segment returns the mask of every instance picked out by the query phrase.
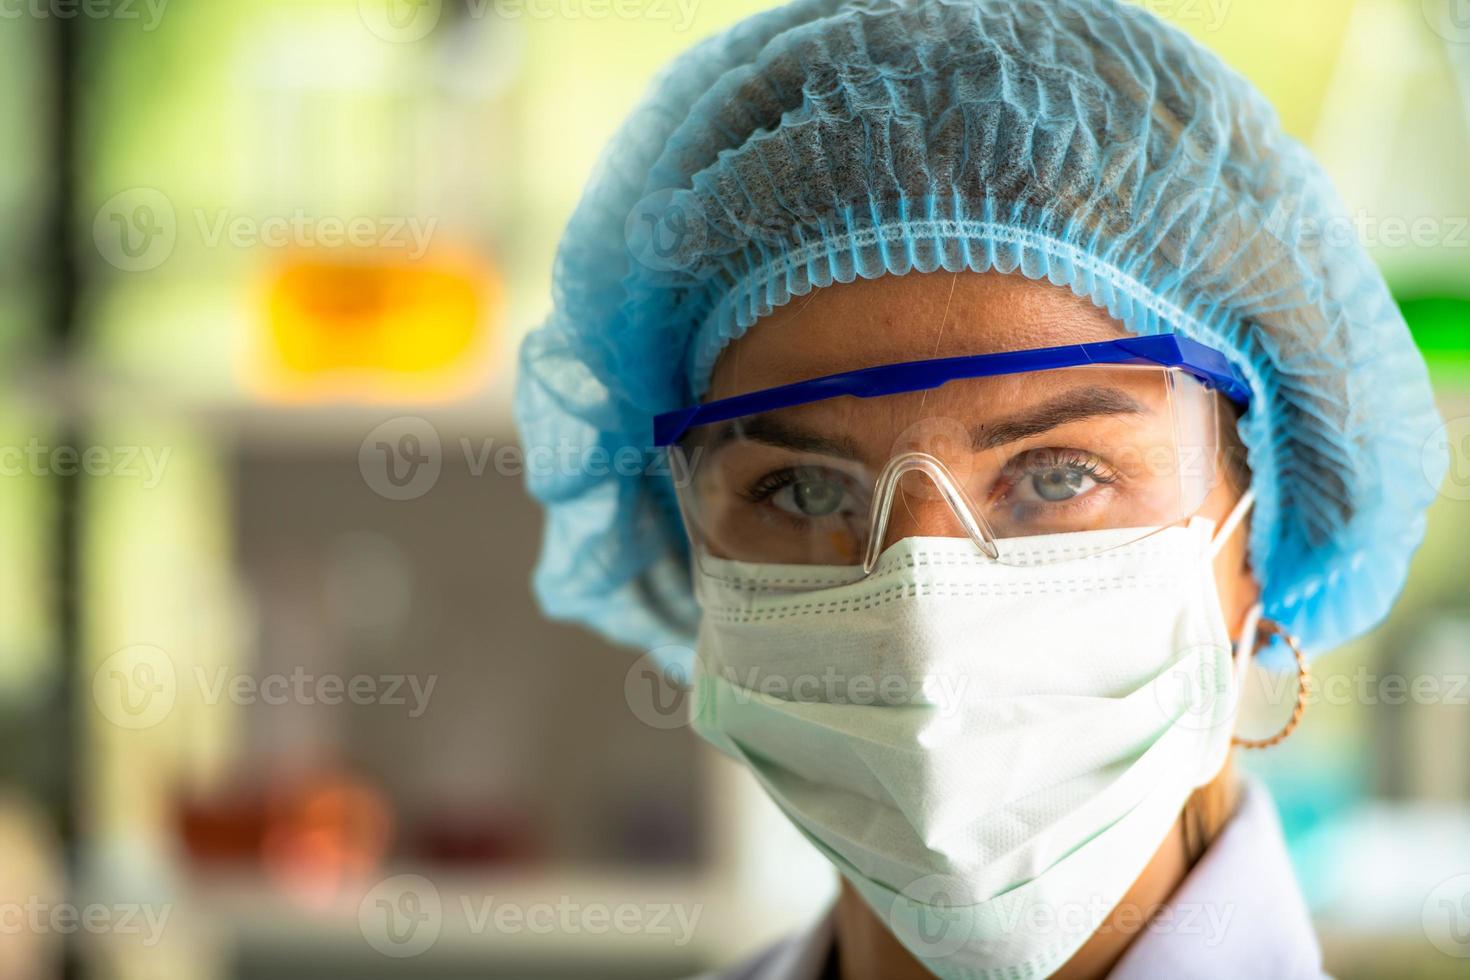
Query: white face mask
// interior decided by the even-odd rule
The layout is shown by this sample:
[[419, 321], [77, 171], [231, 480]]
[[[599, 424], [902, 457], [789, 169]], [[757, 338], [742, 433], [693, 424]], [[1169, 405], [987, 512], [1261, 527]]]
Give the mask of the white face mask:
[[[889, 547], [872, 576], [852, 584], [850, 569], [758, 565], [705, 559], [697, 590], [703, 610], [693, 702], [695, 730], [748, 765], [788, 818], [831, 860], [913, 955], [937, 976], [951, 980], [1044, 977], [1069, 960], [1114, 908], [1159, 847], [1192, 791], [1220, 771], [1229, 748], [1244, 642], [1234, 658], [1213, 575], [1212, 560], [1250, 504], [1247, 494], [1212, 540], [1213, 522], [1200, 518], [1090, 557], [1033, 566], [992, 563], [963, 538], [908, 538]], [[1031, 551], [1081, 546], [1093, 553], [1101, 537], [1131, 532], [1095, 531], [1025, 539]], [[793, 574], [802, 575], [804, 592], [782, 588]], [[828, 576], [833, 584], [810, 591], [812, 576]]]

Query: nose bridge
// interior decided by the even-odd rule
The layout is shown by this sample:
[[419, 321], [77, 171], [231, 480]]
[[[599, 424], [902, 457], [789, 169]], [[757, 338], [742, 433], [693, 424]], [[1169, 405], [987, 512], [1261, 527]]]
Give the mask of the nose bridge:
[[[878, 479], [873, 503], [872, 522], [864, 564], [865, 571], [871, 573], [876, 566], [878, 557], [891, 542], [935, 527], [930, 518], [934, 516], [941, 524], [949, 522], [934, 511], [942, 502], [965, 536], [970, 537], [980, 551], [993, 559], [998, 558], [995, 536], [978, 508], [940, 460], [926, 453], [910, 452], [895, 457], [887, 464]], [[900, 485], [909, 474], [929, 481], [937, 492], [937, 500], [925, 500], [922, 514], [914, 514], [909, 506], [894, 507]]]
[[902, 538], [918, 536], [940, 537], [967, 536], [967, 532], [948, 500], [936, 488], [929, 476], [911, 471], [906, 478], [899, 481], [882, 538], [883, 550]]

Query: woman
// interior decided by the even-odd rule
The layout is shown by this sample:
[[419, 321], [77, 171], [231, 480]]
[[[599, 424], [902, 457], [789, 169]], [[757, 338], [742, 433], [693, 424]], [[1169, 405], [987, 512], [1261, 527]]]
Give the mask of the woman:
[[[1423, 364], [1381, 278], [1359, 246], [1320, 233], [1344, 214], [1326, 178], [1253, 90], [1204, 49], [1139, 9], [1107, 0], [798, 0], [701, 43], [667, 69], [609, 148], [561, 244], [553, 315], [524, 344], [517, 412], [527, 443], [609, 453], [649, 446], [669, 466], [597, 467], [532, 477], [550, 524], [535, 584], [546, 610], [654, 651], [694, 683], [694, 728], [748, 766], [788, 817], [843, 875], [841, 899], [819, 926], [729, 974], [754, 978], [1321, 976], [1319, 955], [1265, 790], [1233, 775], [1231, 745], [1268, 746], [1288, 734], [1302, 713], [1306, 650], [1333, 647], [1376, 624], [1400, 589], [1433, 491], [1422, 447], [1437, 424]], [[1281, 733], [1255, 742], [1233, 732], [1241, 675], [1249, 657], [1298, 674], [1297, 703]]]

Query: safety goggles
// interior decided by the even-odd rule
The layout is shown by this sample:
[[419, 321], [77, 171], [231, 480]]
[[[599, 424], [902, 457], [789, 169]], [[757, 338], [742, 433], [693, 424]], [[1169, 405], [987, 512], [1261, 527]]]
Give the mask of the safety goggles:
[[[856, 578], [873, 571], [886, 545], [909, 536], [968, 536], [982, 554], [997, 562], [1033, 564], [1069, 560], [1130, 543], [1194, 515], [1220, 478], [1218, 392], [1243, 407], [1249, 403], [1249, 386], [1222, 353], [1178, 335], [1165, 335], [892, 364], [812, 379], [661, 414], [655, 420], [655, 442], [668, 450], [678, 498], [698, 560], [798, 566], [837, 566]], [[1093, 530], [1120, 532], [1092, 537], [1096, 543], [1038, 547], [1039, 537]], [[790, 575], [793, 589], [828, 576]]]

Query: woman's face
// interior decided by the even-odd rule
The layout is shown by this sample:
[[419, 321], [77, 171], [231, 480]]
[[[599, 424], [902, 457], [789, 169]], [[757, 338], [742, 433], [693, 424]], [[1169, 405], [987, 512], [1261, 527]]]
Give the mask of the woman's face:
[[[989, 425], [993, 434], [1028, 404], [1056, 404], [1060, 395], [1081, 390], [1078, 371], [952, 384], [933, 391], [878, 399], [837, 399], [805, 409], [795, 418], [803, 432], [829, 436], [852, 457], [841, 466], [863, 474], [848, 483], [859, 486], [897, 450], [933, 451], [954, 468], [974, 470], [979, 487], [974, 494], [1000, 537], [1088, 526], [1132, 526], [1144, 520], [1101, 523], [1149, 506], [1142, 482], [1117, 473], [1117, 462], [1088, 444], [1091, 440], [1114, 446], [1131, 441], [1134, 458], [1149, 458], [1156, 442], [1172, 448], [1174, 419], [1157, 372], [1123, 372], [1109, 374], [1108, 397], [1133, 403], [1129, 411], [1059, 425], [991, 449], [984, 457], [945, 458], [926, 444], [936, 439], [951, 447], [957, 419], [964, 432]], [[717, 399], [844, 371], [906, 361], [1111, 340], [1129, 336], [1107, 313], [1068, 290], [1015, 275], [935, 273], [863, 279], [819, 289], [768, 316], [725, 350], [716, 366], [708, 398]], [[821, 541], [825, 555], [789, 556], [796, 561], [846, 562], [858, 557], [844, 552], [862, 544], [830, 530], [837, 513], [812, 521], [802, 511], [839, 508], [842, 467], [832, 468], [833, 480], [817, 477], [796, 488], [786, 487], [761, 504], [778, 522], [727, 508], [730, 524], [711, 533], [737, 547], [757, 532], [809, 549], [802, 541]], [[900, 485], [883, 544], [905, 537], [962, 535], [954, 515], [917, 473]], [[1258, 591], [1245, 561], [1247, 535], [1240, 529], [1215, 561], [1215, 576], [1227, 622], [1236, 633]], [[1217, 475], [1188, 502], [1188, 510], [1222, 521], [1240, 495], [1216, 465]], [[724, 473], [725, 485], [744, 485], [748, 474]], [[857, 499], [850, 509], [865, 513], [866, 502]], [[730, 550], [711, 539], [711, 551]]]

